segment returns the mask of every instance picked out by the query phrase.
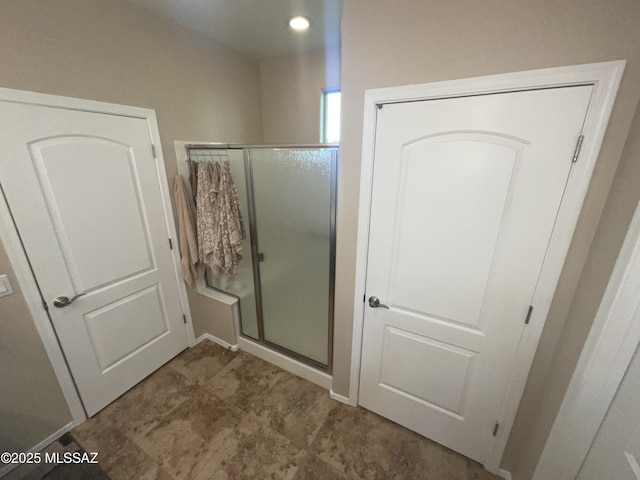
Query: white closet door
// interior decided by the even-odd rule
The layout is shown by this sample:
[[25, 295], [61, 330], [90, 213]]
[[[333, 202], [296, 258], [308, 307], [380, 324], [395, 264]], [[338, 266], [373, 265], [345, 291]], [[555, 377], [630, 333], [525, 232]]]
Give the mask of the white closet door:
[[[583, 86], [383, 105], [377, 119], [366, 294], [369, 304], [365, 309], [360, 394], [360, 404], [479, 462], [486, 460], [518, 346], [571, 168], [574, 149], [582, 128], [593, 87]], [[384, 306], [375, 306], [375, 296]]]
[[[3, 102], [0, 106], [0, 171], [3, 188], [54, 326], [86, 410], [91, 416], [188, 346], [179, 297], [178, 283], [169, 248], [168, 232], [147, 121], [143, 119], [42, 106]], [[66, 307], [56, 308], [53, 301], [58, 297], [78, 297]]]

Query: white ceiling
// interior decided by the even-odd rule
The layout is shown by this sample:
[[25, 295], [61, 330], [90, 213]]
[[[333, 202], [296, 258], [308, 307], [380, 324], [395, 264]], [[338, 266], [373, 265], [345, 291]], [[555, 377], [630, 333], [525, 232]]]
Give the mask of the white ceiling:
[[[339, 47], [341, 4], [341, 0], [128, 0], [133, 3], [171, 19], [185, 27], [205, 35], [226, 46], [258, 58], [296, 53], [296, 52]], [[305, 33], [294, 32], [288, 27], [287, 18], [296, 15], [304, 15], [312, 19], [311, 28]]]

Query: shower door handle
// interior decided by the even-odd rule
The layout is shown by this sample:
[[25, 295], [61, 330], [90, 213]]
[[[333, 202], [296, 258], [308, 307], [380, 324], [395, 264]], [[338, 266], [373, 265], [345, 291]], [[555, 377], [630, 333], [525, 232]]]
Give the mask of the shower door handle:
[[389, 307], [383, 304], [381, 304], [379, 298], [375, 296], [371, 296], [368, 300], [369, 304], [370, 307], [375, 308], [382, 308], [389, 309]]

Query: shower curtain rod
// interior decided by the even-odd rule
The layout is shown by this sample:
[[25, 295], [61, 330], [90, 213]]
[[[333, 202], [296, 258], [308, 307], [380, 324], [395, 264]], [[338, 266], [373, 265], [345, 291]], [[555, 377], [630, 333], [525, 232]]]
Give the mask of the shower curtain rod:
[[331, 143], [319, 143], [297, 144], [234, 144], [212, 143], [203, 143], [201, 144], [189, 144], [185, 145], [186, 150], [193, 149], [242, 149], [246, 148], [259, 149], [266, 148], [270, 149], [287, 148], [335, 148], [339, 147], [339, 144]]
[[201, 162], [206, 161], [206, 162], [229, 161], [228, 147], [214, 147], [210, 146], [205, 148], [186, 145], [187, 155], [185, 162], [191, 165], [192, 162]]

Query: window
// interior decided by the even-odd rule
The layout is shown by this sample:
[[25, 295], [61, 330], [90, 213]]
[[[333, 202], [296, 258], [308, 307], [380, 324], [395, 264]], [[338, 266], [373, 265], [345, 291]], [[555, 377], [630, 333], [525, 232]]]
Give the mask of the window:
[[339, 143], [340, 139], [340, 113], [341, 93], [339, 89], [328, 89], [323, 91], [322, 97], [321, 114], [321, 143]]

